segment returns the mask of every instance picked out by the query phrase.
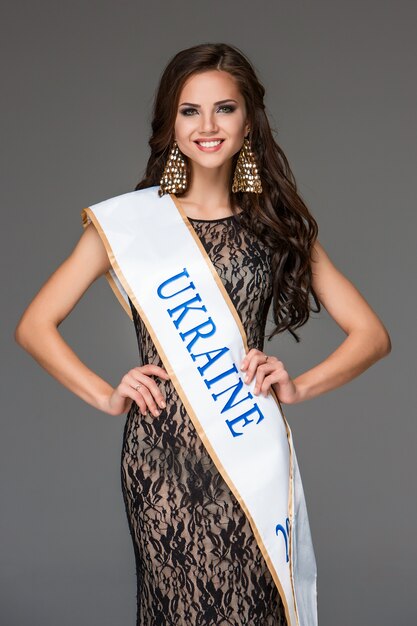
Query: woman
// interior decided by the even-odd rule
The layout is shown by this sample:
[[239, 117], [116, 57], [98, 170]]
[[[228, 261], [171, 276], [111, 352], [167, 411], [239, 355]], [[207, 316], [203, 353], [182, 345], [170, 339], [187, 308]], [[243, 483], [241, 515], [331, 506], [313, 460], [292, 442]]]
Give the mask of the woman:
[[[25, 311], [16, 330], [16, 339], [48, 372], [89, 404], [113, 416], [127, 413], [122, 452], [122, 489], [136, 557], [137, 579], [137, 624], [289, 625], [315, 625], [315, 566], [301, 484], [288, 425], [278, 407], [311, 399], [351, 380], [391, 351], [388, 331], [352, 283], [335, 267], [317, 239], [318, 226], [296, 190], [296, 184], [286, 158], [272, 136], [263, 101], [264, 90], [247, 58], [237, 48], [224, 44], [203, 44], [178, 52], [165, 69], [156, 95], [147, 171], [135, 191], [82, 211], [84, 231], [72, 253], [47, 281]], [[84, 365], [56, 330], [91, 284], [104, 274], [134, 322], [142, 364], [128, 371], [115, 388]], [[295, 330], [308, 321], [312, 298], [318, 312], [323, 305], [348, 337], [320, 364], [292, 379], [279, 359], [263, 352], [266, 316], [272, 302], [275, 326], [272, 336], [287, 330], [299, 341]], [[267, 470], [289, 469], [290, 484], [281, 478], [278, 493], [271, 494], [270, 506], [282, 499], [289, 513], [274, 524], [275, 547], [262, 530], [265, 496], [262, 472], [256, 473], [255, 489], [250, 490], [238, 479], [255, 457], [260, 464], [268, 443], [254, 444], [243, 454], [249, 433], [263, 430], [283, 448], [264, 463]], [[231, 443], [239, 442], [240, 451], [232, 461], [204, 420], [210, 411], [200, 411], [200, 399], [191, 397], [198, 386], [198, 395], [209, 387], [212, 401], [228, 398], [218, 413]], [[193, 344], [215, 336], [214, 311], [222, 321], [232, 312], [225, 342], [236, 331], [236, 344], [198, 352]], [[229, 369], [197, 386], [207, 367], [229, 354], [238, 355]], [[154, 290], [170, 316], [159, 320], [159, 311], [153, 311], [148, 281], [157, 279]], [[242, 379], [222, 391], [212, 385], [232, 372], [236, 375], [238, 356]], [[211, 317], [181, 334], [183, 319], [202, 312]], [[226, 420], [229, 410], [250, 397], [252, 409]], [[174, 306], [167, 300], [186, 291], [188, 300]], [[170, 263], [178, 258], [185, 268], [169, 274]], [[180, 334], [166, 341], [160, 327]]]

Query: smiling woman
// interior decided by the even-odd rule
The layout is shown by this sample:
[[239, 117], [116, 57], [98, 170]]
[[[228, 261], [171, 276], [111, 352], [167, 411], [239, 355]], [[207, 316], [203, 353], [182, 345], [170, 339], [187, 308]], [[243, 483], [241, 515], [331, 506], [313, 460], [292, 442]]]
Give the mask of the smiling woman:
[[[335, 267], [317, 239], [318, 225], [299, 195], [286, 157], [274, 138], [265, 112], [264, 89], [247, 57], [233, 45], [203, 44], [178, 52], [164, 69], [155, 98], [147, 169], [135, 190], [82, 209], [82, 224], [85, 230], [70, 256], [50, 277], [24, 313], [15, 333], [16, 339], [57, 380], [93, 406], [113, 416], [127, 413], [123, 436], [120, 480], [136, 559], [137, 589], [137, 626], [177, 625], [258, 626], [317, 626], [316, 564], [304, 494], [291, 433], [280, 403], [295, 404], [345, 384], [390, 351], [390, 337], [379, 318], [353, 284]], [[96, 278], [104, 274], [128, 316], [133, 320], [141, 364], [127, 371], [115, 388], [85, 366], [58, 334], [58, 327]], [[348, 337], [323, 361], [293, 380], [278, 357], [263, 353], [266, 319], [272, 304], [276, 334], [288, 331], [299, 342], [296, 332], [322, 304]]]
[[[183, 155], [191, 159], [194, 177], [200, 178], [202, 168], [204, 180], [207, 176], [207, 170], [211, 170], [211, 174], [221, 178], [225, 182], [230, 179], [232, 171], [232, 157], [238, 153], [242, 146], [244, 138], [250, 131], [250, 125], [247, 116], [245, 100], [239, 89], [238, 83], [229, 72], [215, 69], [192, 75], [183, 83], [180, 101], [174, 127], [174, 139]], [[224, 99], [213, 101], [213, 94], [226, 94]]]

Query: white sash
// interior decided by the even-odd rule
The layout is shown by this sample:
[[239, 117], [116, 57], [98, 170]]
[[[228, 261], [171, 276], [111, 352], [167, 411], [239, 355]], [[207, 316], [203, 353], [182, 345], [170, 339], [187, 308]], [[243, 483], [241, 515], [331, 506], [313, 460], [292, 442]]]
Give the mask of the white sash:
[[112, 265], [106, 277], [126, 312], [133, 317], [127, 300], [129, 296], [148, 329], [164, 365], [197, 431], [220, 473], [244, 510], [284, 604], [288, 626], [317, 626], [316, 565], [303, 490], [290, 429], [275, 394], [253, 396], [254, 381], [246, 386], [238, 368], [248, 349], [246, 335], [240, 319], [216, 271], [180, 205], [180, 201], [172, 194], [160, 197], [155, 186], [106, 200], [82, 210], [81, 214], [84, 228], [92, 221], [101, 236]]

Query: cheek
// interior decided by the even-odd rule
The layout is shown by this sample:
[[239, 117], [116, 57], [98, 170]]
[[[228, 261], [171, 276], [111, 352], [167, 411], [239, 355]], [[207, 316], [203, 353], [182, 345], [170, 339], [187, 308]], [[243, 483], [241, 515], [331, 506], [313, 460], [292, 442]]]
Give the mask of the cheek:
[[174, 125], [174, 136], [177, 138], [182, 135], [181, 124], [177, 119]]
[[188, 135], [193, 130], [195, 125], [192, 120], [192, 116], [188, 117], [178, 115], [176, 119], [174, 128], [176, 135], [182, 136], [184, 137]]
[[245, 133], [245, 123], [242, 117], [229, 117], [224, 122], [224, 128], [233, 136], [239, 137], [243, 137]]

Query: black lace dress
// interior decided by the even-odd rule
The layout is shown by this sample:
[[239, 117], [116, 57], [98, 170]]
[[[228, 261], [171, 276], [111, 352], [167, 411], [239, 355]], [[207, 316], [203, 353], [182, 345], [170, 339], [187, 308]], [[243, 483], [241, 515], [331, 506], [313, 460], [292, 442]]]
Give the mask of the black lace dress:
[[[208, 454], [172, 383], [156, 379], [167, 405], [158, 418], [148, 413], [143, 417], [134, 401], [128, 413], [123, 438], [121, 471], [123, 495], [135, 552], [137, 583], [137, 626], [287, 626], [281, 598], [256, 541], [246, 516]], [[272, 294], [269, 250], [245, 226], [242, 214], [212, 221], [190, 219], [235, 306], [247, 334], [249, 348], [263, 349], [265, 325]], [[154, 344], [134, 306], [130, 302], [142, 362], [163, 366]]]

